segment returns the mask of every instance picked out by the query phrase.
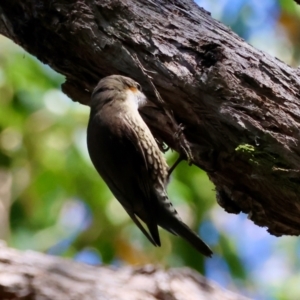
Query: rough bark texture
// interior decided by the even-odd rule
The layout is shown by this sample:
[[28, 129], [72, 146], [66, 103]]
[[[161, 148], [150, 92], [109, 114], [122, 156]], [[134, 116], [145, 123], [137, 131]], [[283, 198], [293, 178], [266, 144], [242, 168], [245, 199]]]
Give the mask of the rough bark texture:
[[133, 268], [129, 267], [118, 268], [106, 267], [94, 267], [30, 251], [22, 252], [7, 248], [2, 244], [0, 248], [0, 299], [4, 300], [11, 299], [39, 299], [60, 300], [64, 299], [73, 300], [77, 299], [84, 300], [112, 299], [119, 300], [175, 300], [179, 299], [192, 300], [214, 300], [218, 299], [227, 300], [247, 300], [245, 298], [225, 290], [210, 282], [190, 269], [171, 269], [166, 271], [151, 265]]
[[[102, 0], [94, 1], [2, 0], [0, 4], [0, 32], [7, 36], [59, 72], [67, 76], [63, 89], [73, 100], [88, 104], [92, 90], [100, 78], [112, 74], [122, 74], [132, 77], [141, 83], [146, 94], [157, 106], [142, 111], [144, 117], [158, 139], [162, 140], [180, 152], [190, 147], [194, 164], [204, 168], [216, 186], [217, 198], [220, 204], [226, 211], [236, 213], [243, 211], [258, 225], [268, 227], [269, 232], [279, 236], [283, 234], [299, 235], [300, 231], [300, 160], [299, 136], [300, 111], [299, 107], [300, 83], [298, 71], [288, 66], [277, 59], [253, 48], [223, 25], [212, 19], [208, 13], [189, 0]], [[176, 139], [174, 132], [176, 127], [162, 110], [162, 106], [172, 111], [178, 124], [183, 124], [185, 139]], [[161, 103], [147, 75], [152, 76], [155, 87], [163, 98]], [[189, 147], [181, 147], [185, 142]]]

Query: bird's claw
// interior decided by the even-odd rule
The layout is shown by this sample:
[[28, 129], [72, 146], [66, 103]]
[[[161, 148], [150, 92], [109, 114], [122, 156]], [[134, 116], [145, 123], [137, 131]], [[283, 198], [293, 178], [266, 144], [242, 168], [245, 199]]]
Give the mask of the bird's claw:
[[[189, 145], [183, 133], [184, 129], [185, 131], [185, 126], [181, 123], [180, 123], [177, 128], [176, 132], [174, 133], [174, 137], [177, 141], [178, 140], [180, 147], [183, 151], [186, 157], [185, 157], [187, 161], [189, 166], [191, 166], [193, 162], [193, 155]], [[181, 158], [182, 157], [180, 161], [184, 159], [184, 158], [181, 154]]]

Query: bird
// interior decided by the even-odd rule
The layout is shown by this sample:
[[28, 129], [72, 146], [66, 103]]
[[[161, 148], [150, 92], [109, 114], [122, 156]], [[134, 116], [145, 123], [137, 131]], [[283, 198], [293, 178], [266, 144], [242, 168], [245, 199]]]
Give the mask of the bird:
[[[169, 199], [166, 190], [168, 182], [168, 172], [169, 168], [163, 155], [156, 141], [149, 128], [140, 115], [139, 109], [147, 104], [148, 100], [142, 91], [141, 85], [131, 78], [119, 75], [112, 75], [102, 78], [92, 93], [90, 105], [91, 109], [87, 130], [87, 143], [89, 155], [95, 168], [116, 198], [137, 226], [154, 246], [161, 246], [158, 225], [173, 234], [181, 237], [193, 246], [199, 252], [206, 256], [212, 256], [212, 250], [202, 241], [200, 237], [183, 222]], [[147, 227], [142, 226], [142, 221]]]

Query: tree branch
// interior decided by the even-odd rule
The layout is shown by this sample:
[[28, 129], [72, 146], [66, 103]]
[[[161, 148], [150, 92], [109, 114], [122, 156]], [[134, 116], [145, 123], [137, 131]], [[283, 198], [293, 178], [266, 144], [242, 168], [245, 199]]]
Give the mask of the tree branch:
[[[57, 71], [65, 75], [66, 79], [63, 89], [73, 100], [88, 104], [92, 90], [99, 79], [110, 74], [122, 74], [132, 77], [141, 83], [146, 94], [156, 105], [142, 110], [143, 116], [157, 138], [183, 154], [181, 143], [174, 136], [174, 123], [162, 108], [172, 111], [177, 124], [183, 124], [185, 138], [193, 157], [193, 163], [204, 168], [216, 186], [218, 202], [227, 211], [237, 213], [243, 210], [258, 225], [268, 227], [269, 232], [275, 235], [289, 234], [300, 235], [300, 181], [299, 136], [300, 114], [299, 99], [300, 83], [298, 71], [286, 65], [277, 59], [253, 48], [223, 25], [211, 18], [208, 13], [189, 0], [137, 0], [61, 1], [29, 0], [23, 1], [5, 0], [0, 3], [0, 31]], [[145, 70], [150, 75], [157, 90], [163, 99], [163, 103], [158, 103], [155, 92], [134, 56], [138, 58]]]
[[199, 300], [203, 299], [246, 300], [244, 297], [234, 294], [219, 287], [190, 269], [171, 269], [166, 271], [151, 265], [136, 268], [128, 267], [117, 268], [109, 267], [95, 267], [78, 263], [68, 260], [50, 256], [31, 251], [22, 252], [7, 248], [2, 244], [0, 248], [0, 299], [48, 299], [55, 300], [68, 299], [72, 300], [99, 299], [133, 300], [138, 299], [161, 300], [174, 299]]

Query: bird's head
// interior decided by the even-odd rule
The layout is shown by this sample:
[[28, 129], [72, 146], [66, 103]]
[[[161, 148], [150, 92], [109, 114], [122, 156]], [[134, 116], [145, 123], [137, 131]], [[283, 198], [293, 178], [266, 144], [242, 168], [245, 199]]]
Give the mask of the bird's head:
[[95, 107], [100, 108], [109, 103], [113, 101], [123, 102], [127, 102], [133, 105], [137, 109], [143, 106], [147, 103], [147, 98], [142, 92], [140, 84], [128, 77], [123, 76], [119, 75], [112, 75], [104, 78], [100, 80], [98, 84], [94, 90], [92, 96], [91, 107]]

